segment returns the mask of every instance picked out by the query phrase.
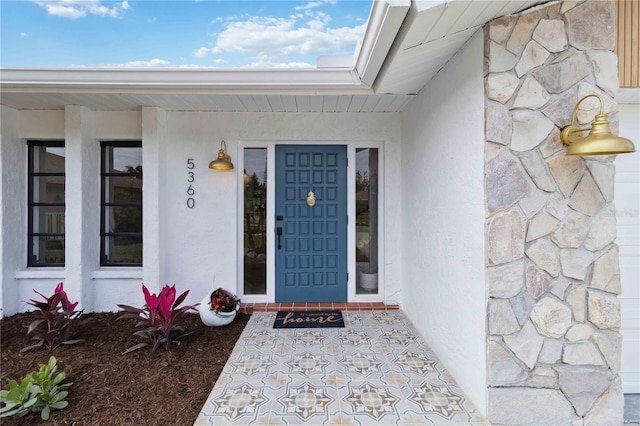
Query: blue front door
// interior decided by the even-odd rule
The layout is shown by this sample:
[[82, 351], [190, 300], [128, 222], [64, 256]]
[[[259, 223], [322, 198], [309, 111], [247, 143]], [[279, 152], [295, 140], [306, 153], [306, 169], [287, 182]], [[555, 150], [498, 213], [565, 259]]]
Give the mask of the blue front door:
[[[275, 259], [276, 270], [275, 301], [280, 302], [347, 302], [347, 169], [346, 146], [280, 145], [276, 147], [275, 187], [276, 236]], [[315, 198], [315, 205], [307, 201], [310, 191]]]

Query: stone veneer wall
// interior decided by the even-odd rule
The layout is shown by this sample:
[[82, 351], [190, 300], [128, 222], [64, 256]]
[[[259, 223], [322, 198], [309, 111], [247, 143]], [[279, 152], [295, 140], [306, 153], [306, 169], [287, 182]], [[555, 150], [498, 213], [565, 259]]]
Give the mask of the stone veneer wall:
[[[485, 30], [486, 145], [485, 150], [486, 254], [486, 278], [489, 298], [487, 311], [488, 414], [489, 422], [501, 424], [617, 424], [623, 421], [623, 398], [619, 376], [621, 343], [619, 294], [620, 285], [615, 213], [613, 203], [614, 172], [613, 157], [567, 157], [559, 138], [560, 129], [570, 123], [573, 108], [582, 96], [595, 92], [605, 99], [605, 110], [616, 117], [614, 98], [618, 89], [617, 58], [613, 51], [615, 39], [615, 6], [613, 1], [566, 1], [489, 22]], [[584, 102], [578, 117], [581, 123], [592, 120], [600, 105], [596, 98]]]

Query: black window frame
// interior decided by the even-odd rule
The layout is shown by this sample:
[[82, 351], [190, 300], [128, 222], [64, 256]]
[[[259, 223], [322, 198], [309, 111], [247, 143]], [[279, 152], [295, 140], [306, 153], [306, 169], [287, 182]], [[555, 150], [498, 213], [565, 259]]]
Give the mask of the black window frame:
[[106, 232], [105, 227], [107, 222], [106, 217], [107, 207], [139, 207], [142, 216], [143, 212], [143, 203], [142, 198], [139, 203], [106, 202], [106, 185], [108, 177], [121, 177], [134, 176], [143, 178], [143, 173], [114, 172], [107, 172], [106, 167], [107, 149], [112, 148], [142, 148], [142, 141], [130, 141], [101, 141], [100, 185], [101, 189], [100, 201], [101, 205], [100, 222], [100, 266], [117, 267], [141, 267], [144, 262], [134, 263], [127, 263], [121, 262], [117, 263], [109, 262], [107, 258], [106, 247], [106, 239], [109, 237], [140, 237], [141, 241], [143, 237], [143, 229], [139, 232]]
[[34, 202], [34, 177], [66, 177], [66, 156], [65, 159], [65, 171], [57, 173], [47, 172], [34, 172], [34, 148], [44, 147], [61, 148], [65, 148], [65, 140], [27, 140], [28, 154], [28, 163], [27, 206], [28, 210], [27, 227], [27, 267], [64, 267], [66, 259], [60, 263], [35, 263], [34, 259], [36, 255], [33, 251], [33, 237], [62, 237], [64, 242], [62, 247], [66, 247], [66, 226], [64, 233], [56, 233], [34, 232], [34, 207], [65, 207], [66, 195], [66, 182], [65, 185], [65, 201], [58, 203]]

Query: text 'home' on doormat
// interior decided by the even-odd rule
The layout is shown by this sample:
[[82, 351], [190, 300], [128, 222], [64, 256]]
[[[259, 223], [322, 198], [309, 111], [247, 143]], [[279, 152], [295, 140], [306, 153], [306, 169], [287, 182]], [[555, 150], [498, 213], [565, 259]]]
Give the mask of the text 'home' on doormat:
[[332, 310], [330, 311], [278, 311], [276, 317], [273, 328], [313, 328], [336, 327], [344, 327], [344, 321], [341, 310]]

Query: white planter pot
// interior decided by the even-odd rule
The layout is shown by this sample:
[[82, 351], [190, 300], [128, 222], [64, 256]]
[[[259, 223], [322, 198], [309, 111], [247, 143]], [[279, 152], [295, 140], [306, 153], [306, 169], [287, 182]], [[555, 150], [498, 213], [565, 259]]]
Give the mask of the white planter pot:
[[239, 305], [234, 311], [230, 312], [222, 312], [216, 313], [215, 311], [211, 310], [210, 299], [211, 294], [209, 293], [204, 297], [200, 303], [198, 308], [200, 317], [203, 323], [208, 326], [218, 327], [225, 326], [231, 323], [235, 319]]
[[360, 272], [360, 286], [364, 289], [370, 290], [374, 290], [378, 288], [378, 273], [368, 273]]

